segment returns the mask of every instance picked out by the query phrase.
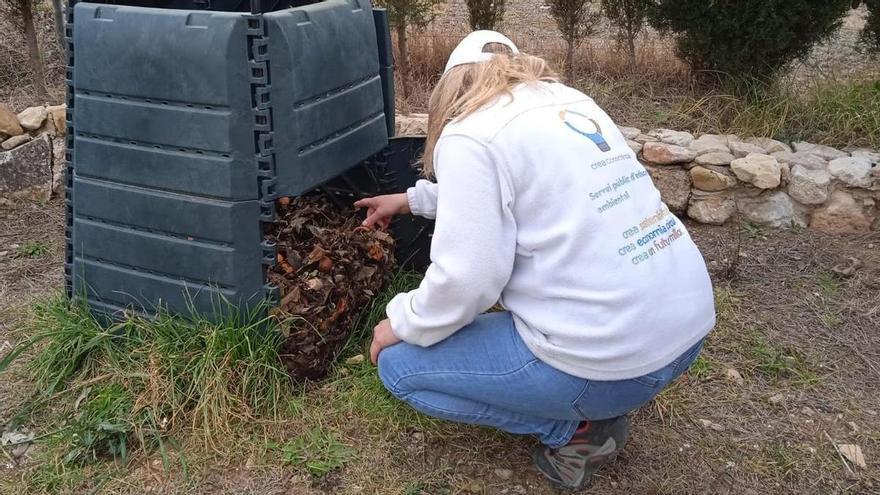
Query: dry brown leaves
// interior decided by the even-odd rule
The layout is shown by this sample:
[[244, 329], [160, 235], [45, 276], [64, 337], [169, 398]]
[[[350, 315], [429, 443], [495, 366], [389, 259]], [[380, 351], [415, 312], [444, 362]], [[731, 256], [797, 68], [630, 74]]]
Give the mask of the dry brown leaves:
[[268, 281], [280, 289], [280, 303], [273, 313], [285, 334], [280, 356], [294, 379], [319, 379], [325, 376], [332, 362], [354, 329], [359, 313], [384, 286], [396, 266], [393, 250], [394, 240], [387, 232], [360, 227], [360, 217], [352, 210], [338, 207], [321, 194], [293, 198], [283, 198], [276, 203], [278, 218], [265, 237], [277, 246], [277, 264], [269, 270]]

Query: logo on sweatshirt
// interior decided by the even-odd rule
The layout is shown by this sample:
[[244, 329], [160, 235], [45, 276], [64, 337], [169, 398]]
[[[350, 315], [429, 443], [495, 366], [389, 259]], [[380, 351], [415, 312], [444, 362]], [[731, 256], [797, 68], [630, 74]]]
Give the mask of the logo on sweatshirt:
[[610, 151], [610, 146], [602, 135], [602, 131], [600, 126], [595, 120], [575, 111], [569, 110], [561, 110], [558, 115], [567, 127], [591, 140], [601, 151], [606, 152]]

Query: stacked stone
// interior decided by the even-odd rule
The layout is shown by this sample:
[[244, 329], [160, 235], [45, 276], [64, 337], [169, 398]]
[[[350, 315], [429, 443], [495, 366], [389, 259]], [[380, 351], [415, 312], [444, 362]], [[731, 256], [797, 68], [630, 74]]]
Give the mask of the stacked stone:
[[5, 198], [23, 197], [35, 199], [43, 199], [48, 197], [61, 186], [64, 167], [64, 135], [66, 131], [66, 105], [30, 107], [17, 114], [5, 104], [0, 104], [0, 197]]
[[670, 209], [702, 223], [722, 225], [738, 214], [745, 220], [776, 227], [807, 227], [832, 233], [861, 232], [880, 229], [880, 154], [873, 150], [857, 149], [848, 152], [804, 142], [797, 142], [791, 145], [769, 138], [754, 138], [742, 139], [734, 135], [705, 134], [696, 138], [688, 132], [660, 129], [644, 133], [635, 128], [621, 127], [621, 131], [648, 170]]
[[[817, 230], [834, 233], [861, 232], [880, 229], [880, 152], [867, 149], [855, 149], [848, 152], [800, 141], [791, 145], [769, 138], [741, 138], [735, 135], [704, 134], [696, 138], [690, 133], [666, 129], [653, 130], [645, 133], [634, 127], [619, 127], [627, 142], [645, 166], [670, 210], [702, 223], [722, 225], [738, 215], [746, 220], [775, 227], [808, 226]], [[427, 117], [424, 113], [397, 117], [398, 135], [417, 135], [426, 133]]]

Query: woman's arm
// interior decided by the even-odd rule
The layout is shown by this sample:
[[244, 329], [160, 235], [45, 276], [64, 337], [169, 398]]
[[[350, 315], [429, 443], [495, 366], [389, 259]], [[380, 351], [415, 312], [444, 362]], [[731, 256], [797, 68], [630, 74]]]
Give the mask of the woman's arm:
[[431, 248], [431, 263], [420, 286], [411, 292], [399, 294], [388, 304], [386, 311], [394, 333], [404, 341], [416, 345], [429, 346], [444, 339], [472, 321], [476, 316], [496, 303], [511, 274], [516, 244], [516, 226], [509, 205], [511, 198], [491, 155], [483, 144], [464, 136], [446, 136], [438, 143], [436, 159], [438, 184], [436, 222]]
[[436, 218], [438, 192], [439, 188], [437, 184], [424, 179], [417, 181], [414, 187], [410, 187], [406, 192], [409, 209], [412, 214], [424, 217], [430, 219]]

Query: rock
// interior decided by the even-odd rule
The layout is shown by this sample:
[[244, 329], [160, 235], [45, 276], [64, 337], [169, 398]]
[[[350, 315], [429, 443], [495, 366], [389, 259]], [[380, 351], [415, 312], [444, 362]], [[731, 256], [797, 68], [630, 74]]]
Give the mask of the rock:
[[8, 136], [17, 136], [23, 134], [24, 131], [19, 123], [16, 115], [8, 105], [0, 103], [0, 134]]
[[512, 470], [508, 469], [495, 469], [494, 474], [499, 478], [503, 480], [510, 480], [513, 476], [514, 474]]
[[643, 149], [643, 145], [635, 141], [629, 139], [625, 139], [627, 144], [633, 151], [635, 153], [638, 155], [642, 150]]
[[773, 404], [777, 404], [777, 405], [784, 402], [785, 398], [783, 394], [779, 393], [772, 396], [768, 399], [769, 402]]
[[793, 143], [793, 147], [796, 152], [803, 152], [815, 155], [829, 161], [837, 158], [848, 157], [848, 153], [836, 149], [828, 146], [812, 144], [807, 142], [798, 142]]
[[736, 175], [741, 181], [749, 183], [761, 189], [771, 189], [779, 186], [781, 182], [782, 167], [776, 159], [770, 156], [762, 154], [750, 154], [745, 157], [737, 159], [731, 162], [731, 168]]
[[876, 152], [868, 149], [857, 149], [852, 152], [851, 156], [855, 158], [865, 158], [872, 162], [872, 163], [876, 165], [880, 165], [880, 152]]
[[815, 170], [809, 169], [800, 165], [796, 165], [791, 171], [791, 177], [788, 187], [788, 192], [791, 197], [802, 204], [811, 205], [818, 205], [827, 201], [829, 197], [829, 190], [831, 182], [831, 176], [826, 170]]
[[34, 107], [29, 107], [17, 115], [18, 121], [23, 128], [29, 130], [38, 130], [43, 124], [47, 116], [46, 108], [42, 106], [36, 106]]
[[829, 172], [836, 178], [848, 185], [854, 187], [870, 188], [873, 181], [871, 176], [872, 162], [867, 158], [860, 158], [844, 157], [831, 160], [828, 167]]
[[625, 138], [629, 140], [633, 140], [642, 133], [639, 129], [632, 127], [618, 126], [618, 128]]
[[736, 198], [737, 208], [746, 219], [761, 224], [779, 228], [787, 228], [793, 226], [805, 227], [807, 223], [804, 208], [793, 201], [785, 192], [779, 191], [762, 193], [754, 197], [746, 196], [740, 196]]
[[671, 144], [659, 142], [648, 142], [643, 145], [642, 154], [645, 160], [653, 164], [664, 165], [691, 162], [696, 158], [696, 153], [687, 148]]
[[360, 365], [361, 364], [365, 361], [365, 356], [362, 354], [358, 354], [356, 355], [351, 357], [346, 360], [346, 364], [350, 366]]
[[695, 162], [700, 165], [721, 166], [729, 166], [730, 164], [736, 157], [728, 152], [708, 152], [710, 153], [701, 154], [696, 157]]
[[722, 191], [733, 187], [737, 185], [737, 180], [729, 172], [725, 173], [721, 167], [716, 169], [700, 166], [691, 168], [689, 172], [695, 188], [703, 191], [712, 192]]
[[868, 232], [871, 227], [871, 220], [857, 203], [851, 194], [842, 190], [837, 190], [832, 193], [830, 201], [823, 207], [814, 211], [810, 225], [813, 230], [829, 233], [845, 233]]
[[789, 164], [792, 167], [799, 165], [809, 169], [825, 169], [828, 163], [827, 160], [812, 154], [803, 152], [794, 153], [788, 152], [778, 152], [770, 154], [780, 162]]
[[407, 116], [401, 115], [396, 115], [395, 119], [396, 133], [398, 135], [404, 136], [411, 135], [423, 135], [427, 134], [428, 119], [428, 115], [416, 113]]
[[56, 136], [64, 136], [66, 133], [66, 111], [67, 107], [65, 103], [61, 105], [51, 106], [46, 107], [49, 118], [48, 120], [52, 121]]
[[66, 160], [65, 156], [66, 146], [66, 141], [62, 138], [55, 138], [51, 140], [52, 152], [52, 188], [51, 190], [53, 194], [58, 193], [64, 183], [64, 177], [66, 166]]
[[0, 153], [0, 196], [26, 197], [36, 199], [45, 199], [50, 192], [52, 174], [51, 167], [51, 146], [48, 136], [42, 136], [10, 151]]
[[698, 222], [706, 224], [721, 225], [727, 222], [736, 212], [736, 204], [732, 198], [727, 194], [723, 193], [704, 193], [695, 189], [690, 199], [687, 212], [688, 216]]
[[659, 139], [655, 137], [644, 134], [639, 134], [639, 135], [631, 139], [641, 144], [644, 144], [648, 142], [659, 142]]
[[740, 386], [744, 385], [745, 381], [740, 372], [733, 368], [728, 368], [725, 372], [725, 377], [729, 380]]
[[7, 151], [17, 147], [32, 140], [31, 136], [27, 134], [21, 134], [23, 135], [14, 136], [4, 141], [0, 144], [0, 148]]
[[688, 205], [689, 198], [691, 193], [691, 183], [689, 173], [685, 170], [678, 167], [646, 167], [653, 181], [656, 188], [660, 191], [662, 200], [666, 203], [670, 210], [677, 213], [684, 212]]
[[692, 142], [689, 147], [699, 155], [711, 153], [728, 153], [730, 152], [728, 136], [709, 134], [704, 134]]
[[725, 429], [722, 425], [718, 424], [706, 419], [698, 419], [698, 423], [703, 427], [707, 429], [711, 429], [717, 431], [722, 431]]
[[689, 147], [694, 140], [694, 137], [690, 132], [678, 131], [667, 129], [655, 129], [647, 133], [648, 136], [654, 137], [665, 143], [685, 147]]
[[764, 151], [764, 153], [771, 155], [776, 152], [791, 152], [792, 148], [788, 145], [780, 141], [769, 138], [749, 138], [743, 142], [761, 147]]
[[759, 146], [741, 141], [737, 141], [731, 140], [729, 144], [729, 148], [736, 158], [742, 158], [747, 156], [750, 154], [764, 154], [765, 152], [763, 148]]

